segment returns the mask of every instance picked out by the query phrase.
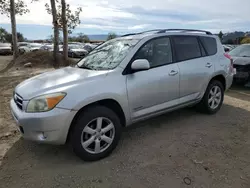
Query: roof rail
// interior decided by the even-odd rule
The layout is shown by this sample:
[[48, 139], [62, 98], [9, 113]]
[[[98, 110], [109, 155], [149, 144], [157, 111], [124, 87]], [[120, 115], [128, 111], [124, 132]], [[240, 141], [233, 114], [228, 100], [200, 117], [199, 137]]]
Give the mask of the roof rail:
[[149, 30], [137, 33], [138, 34], [142, 34], [152, 32], [156, 32], [157, 33], [161, 31], [163, 29], [152, 29], [154, 30]]
[[130, 36], [131, 35], [135, 35], [139, 33], [130, 33], [128, 34], [123, 35], [120, 37]]
[[203, 32], [207, 34], [208, 35], [212, 35], [212, 33], [208, 31], [203, 30], [187, 29], [155, 29], [153, 30], [149, 30], [137, 33], [131, 33], [123, 35], [120, 37], [130, 36], [132, 35], [143, 34], [151, 32], [155, 32], [155, 34], [165, 33], [165, 32], [169, 31], [173, 31], [188, 32]]
[[123, 35], [120, 37], [131, 36], [132, 35], [143, 34], [151, 32], [156, 32], [157, 33], [161, 31], [163, 29], [155, 29], [153, 30], [149, 30], [141, 32], [135, 33], [131, 33]]
[[188, 29], [163, 29], [157, 32], [158, 33], [164, 33], [168, 31], [175, 31], [190, 32], [203, 32], [207, 34], [208, 35], [212, 35], [212, 33], [208, 31], [202, 30]]

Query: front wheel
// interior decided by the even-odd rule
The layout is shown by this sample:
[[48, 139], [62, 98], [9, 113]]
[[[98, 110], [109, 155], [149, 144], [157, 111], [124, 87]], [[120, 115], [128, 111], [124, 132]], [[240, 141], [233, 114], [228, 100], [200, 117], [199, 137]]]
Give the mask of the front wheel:
[[86, 161], [93, 161], [98, 160], [107, 156], [114, 150], [117, 145], [120, 138], [121, 132], [121, 124], [119, 119], [115, 112], [108, 108], [103, 106], [94, 106], [88, 108], [81, 113], [74, 126], [71, 135], [71, 141], [74, 152], [81, 158]]
[[221, 82], [216, 80], [214, 80], [210, 82], [203, 97], [201, 101], [197, 106], [198, 110], [209, 114], [214, 114], [219, 111], [222, 105], [224, 98], [224, 88]]

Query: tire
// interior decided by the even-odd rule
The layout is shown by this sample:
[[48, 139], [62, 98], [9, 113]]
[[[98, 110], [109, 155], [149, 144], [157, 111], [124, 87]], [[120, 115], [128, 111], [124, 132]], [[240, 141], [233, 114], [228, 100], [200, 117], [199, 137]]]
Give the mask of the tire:
[[[77, 156], [86, 161], [95, 161], [103, 158], [108, 156], [116, 147], [120, 139], [122, 128], [120, 121], [118, 117], [115, 112], [108, 108], [103, 106], [92, 106], [83, 111], [78, 118], [75, 123], [70, 135], [70, 140], [73, 150]], [[100, 133], [104, 132], [104, 128], [107, 128], [111, 121], [114, 127], [103, 135]], [[98, 133], [97, 122], [101, 117], [102, 121], [102, 126], [101, 132], [99, 132]], [[103, 139], [107, 137], [113, 141], [109, 144], [103, 140]], [[100, 148], [99, 152], [94, 151], [99, 147], [95, 147], [100, 143]], [[85, 141], [91, 142], [91, 144], [83, 146], [84, 143], [88, 143]], [[91, 131], [87, 130], [91, 127]], [[94, 129], [95, 133], [92, 133]], [[86, 132], [92, 132], [90, 134]]]
[[[217, 113], [220, 109], [222, 105], [224, 98], [224, 89], [223, 85], [220, 81], [216, 80], [212, 80], [209, 84], [204, 95], [202, 99], [198, 104], [196, 107], [198, 111], [209, 114], [213, 114]], [[215, 89], [216, 87], [218, 92], [219, 89], [221, 93], [220, 101], [219, 98], [219, 94], [218, 93], [214, 96], [212, 97], [211, 92], [214, 93]], [[214, 101], [210, 102], [210, 101], [215, 99], [210, 99], [213, 98], [217, 99], [213, 102]], [[211, 104], [214, 104], [214, 107], [213, 105]], [[219, 103], [218, 101], [219, 99]]]

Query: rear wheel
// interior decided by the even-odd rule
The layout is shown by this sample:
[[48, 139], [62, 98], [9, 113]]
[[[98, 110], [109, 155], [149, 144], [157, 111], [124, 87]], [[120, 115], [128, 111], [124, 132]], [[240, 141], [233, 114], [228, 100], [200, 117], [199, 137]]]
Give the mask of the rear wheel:
[[74, 152], [81, 158], [87, 161], [93, 161], [98, 160], [107, 156], [114, 150], [117, 145], [120, 138], [121, 132], [121, 124], [119, 119], [117, 115], [110, 109], [103, 106], [94, 106], [88, 108], [81, 113], [75, 124], [71, 134], [71, 141]]
[[224, 88], [221, 82], [217, 80], [214, 80], [210, 82], [203, 97], [201, 101], [197, 106], [198, 110], [205, 113], [211, 114], [215, 114], [221, 108], [224, 98]]

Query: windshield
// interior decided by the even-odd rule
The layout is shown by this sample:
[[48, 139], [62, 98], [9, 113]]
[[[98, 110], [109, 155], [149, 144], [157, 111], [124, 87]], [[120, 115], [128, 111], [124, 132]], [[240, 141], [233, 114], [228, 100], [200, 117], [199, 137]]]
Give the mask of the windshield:
[[97, 47], [92, 51], [76, 65], [81, 68], [85, 68], [97, 70], [108, 70], [113, 69], [118, 66], [132, 48], [136, 45], [139, 40], [131, 39], [115, 39], [108, 41]]
[[240, 46], [239, 46], [235, 48], [230, 52], [228, 53], [232, 56], [241, 57], [250, 57], [250, 45], [242, 45]]

